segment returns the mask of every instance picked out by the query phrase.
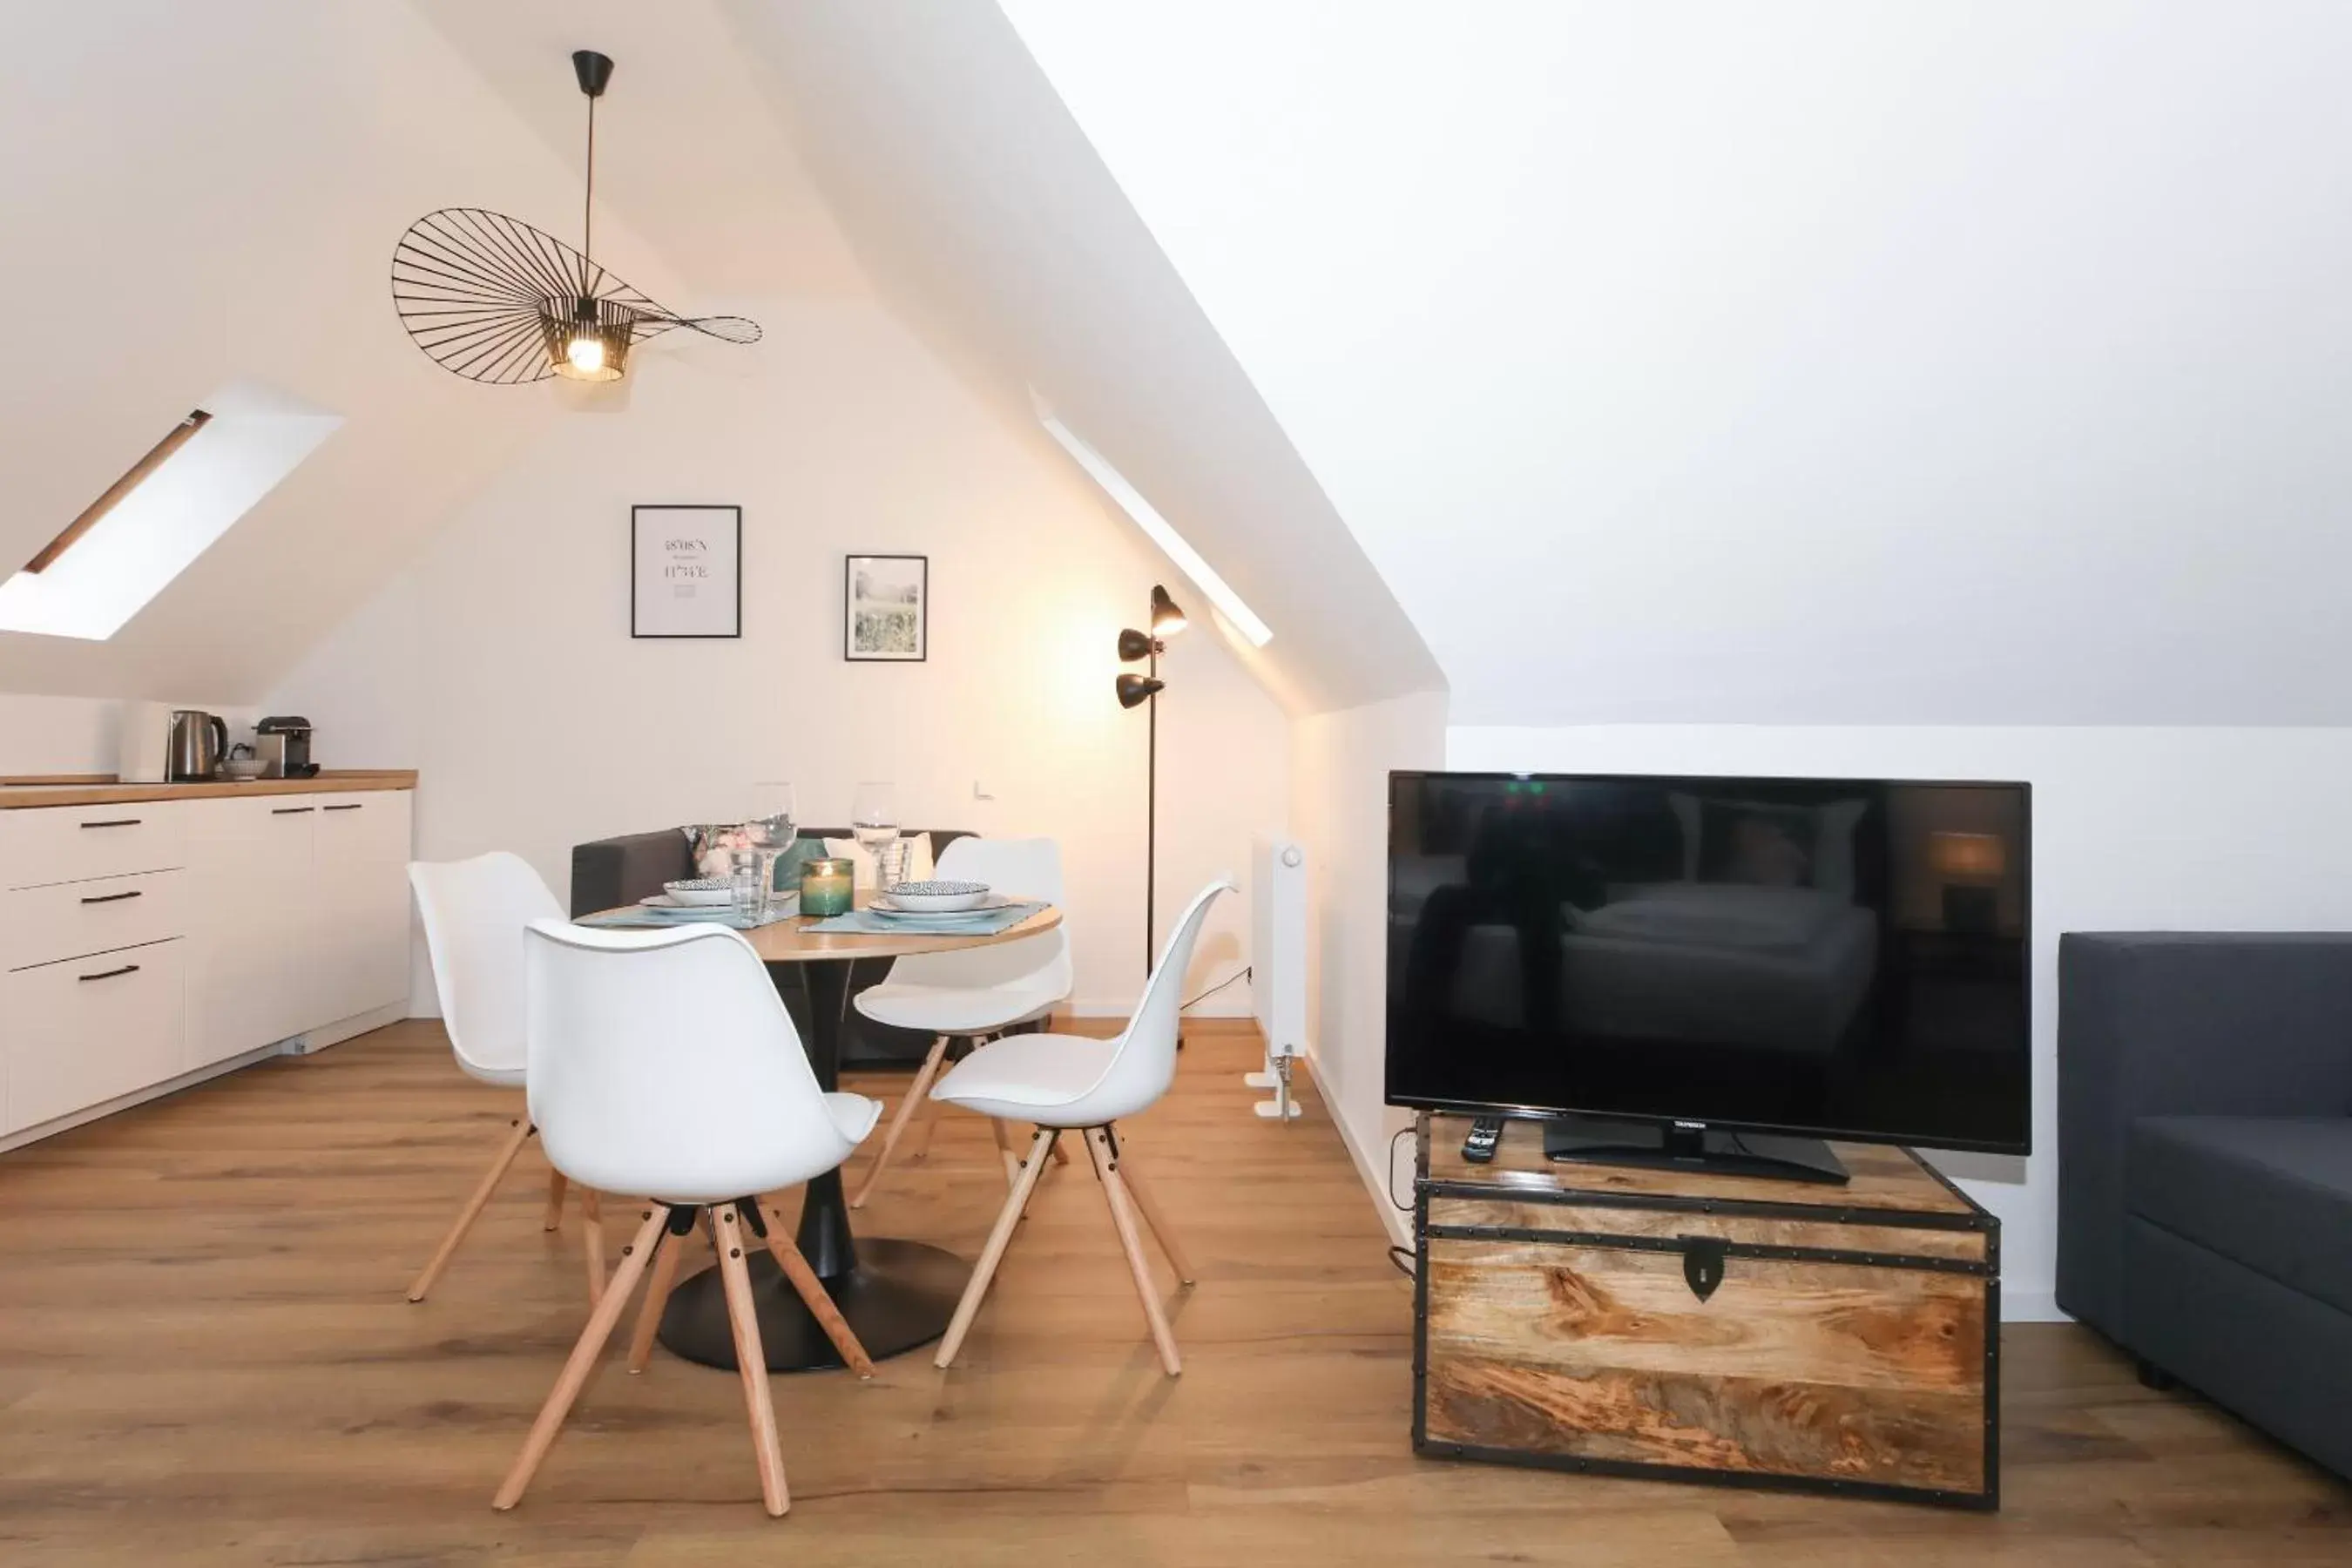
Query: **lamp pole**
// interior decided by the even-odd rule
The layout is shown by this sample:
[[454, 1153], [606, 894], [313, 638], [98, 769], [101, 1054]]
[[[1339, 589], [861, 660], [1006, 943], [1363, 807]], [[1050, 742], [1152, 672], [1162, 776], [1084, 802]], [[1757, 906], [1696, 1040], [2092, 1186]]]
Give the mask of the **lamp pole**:
[[1146, 973], [1149, 977], [1156, 952], [1156, 740], [1157, 698], [1166, 683], [1158, 674], [1158, 658], [1164, 650], [1164, 638], [1184, 629], [1188, 620], [1161, 585], [1153, 585], [1146, 630], [1122, 629], [1118, 639], [1120, 662], [1146, 661], [1147, 674], [1121, 673], [1116, 678], [1117, 697], [1123, 709], [1148, 704], [1146, 907], [1145, 911]]
[[1150, 689], [1147, 706], [1147, 838], [1145, 936], [1145, 974], [1149, 979], [1155, 955], [1156, 875], [1156, 728], [1158, 696], [1164, 684], [1157, 675], [1157, 661], [1161, 645], [1156, 635], [1151, 640], [1148, 667]]

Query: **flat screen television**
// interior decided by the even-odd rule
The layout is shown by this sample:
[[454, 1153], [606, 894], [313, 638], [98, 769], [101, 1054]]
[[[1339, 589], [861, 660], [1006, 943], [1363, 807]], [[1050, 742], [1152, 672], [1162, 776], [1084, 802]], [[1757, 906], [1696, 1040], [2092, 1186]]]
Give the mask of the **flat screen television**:
[[2030, 1152], [2031, 794], [2025, 784], [1594, 774], [1545, 775], [1404, 772], [1391, 773], [1386, 1089], [1390, 1102], [1417, 1108], [1556, 1119], [1545, 1137], [1552, 1155], [1843, 1179], [1823, 1138], [2019, 1153]]

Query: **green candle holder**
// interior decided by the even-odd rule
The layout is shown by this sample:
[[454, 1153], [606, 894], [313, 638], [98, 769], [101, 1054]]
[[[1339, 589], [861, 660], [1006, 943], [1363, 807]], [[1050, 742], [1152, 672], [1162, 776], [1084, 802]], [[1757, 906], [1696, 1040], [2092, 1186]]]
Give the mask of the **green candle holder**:
[[851, 859], [828, 858], [813, 859], [803, 862], [800, 885], [800, 912], [804, 916], [829, 917], [849, 913], [854, 906], [854, 864]]

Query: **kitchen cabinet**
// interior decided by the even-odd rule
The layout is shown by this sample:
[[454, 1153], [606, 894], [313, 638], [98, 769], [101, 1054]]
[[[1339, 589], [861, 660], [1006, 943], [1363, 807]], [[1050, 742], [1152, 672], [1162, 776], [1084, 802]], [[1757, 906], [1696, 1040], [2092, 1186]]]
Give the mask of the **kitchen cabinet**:
[[299, 1037], [337, 1038], [396, 1016], [407, 1000], [410, 923], [406, 875], [414, 795], [408, 788], [289, 782], [234, 791], [216, 785], [149, 786], [146, 799], [127, 789], [94, 802], [0, 807], [0, 1140], [13, 1143], [64, 1128], [113, 1104], [168, 1089]]
[[317, 813], [316, 797], [262, 797], [189, 803], [188, 874], [201, 921], [192, 933], [187, 1068], [199, 1068], [291, 1037], [313, 1022], [321, 1022], [313, 956], [320, 944], [311, 909]]
[[311, 886], [316, 903], [313, 1013], [321, 1020], [340, 1020], [406, 1000], [410, 981], [409, 939], [411, 899], [406, 875], [411, 833], [409, 793], [382, 792], [321, 797], [317, 821]]

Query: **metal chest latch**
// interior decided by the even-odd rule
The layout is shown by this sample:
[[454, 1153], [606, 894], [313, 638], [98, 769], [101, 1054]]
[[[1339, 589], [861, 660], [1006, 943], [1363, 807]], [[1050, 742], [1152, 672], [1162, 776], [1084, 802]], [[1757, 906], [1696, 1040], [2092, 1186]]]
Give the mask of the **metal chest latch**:
[[1724, 1280], [1727, 1255], [1725, 1242], [1715, 1237], [1682, 1237], [1684, 1273], [1686, 1282], [1698, 1300], [1706, 1301]]

